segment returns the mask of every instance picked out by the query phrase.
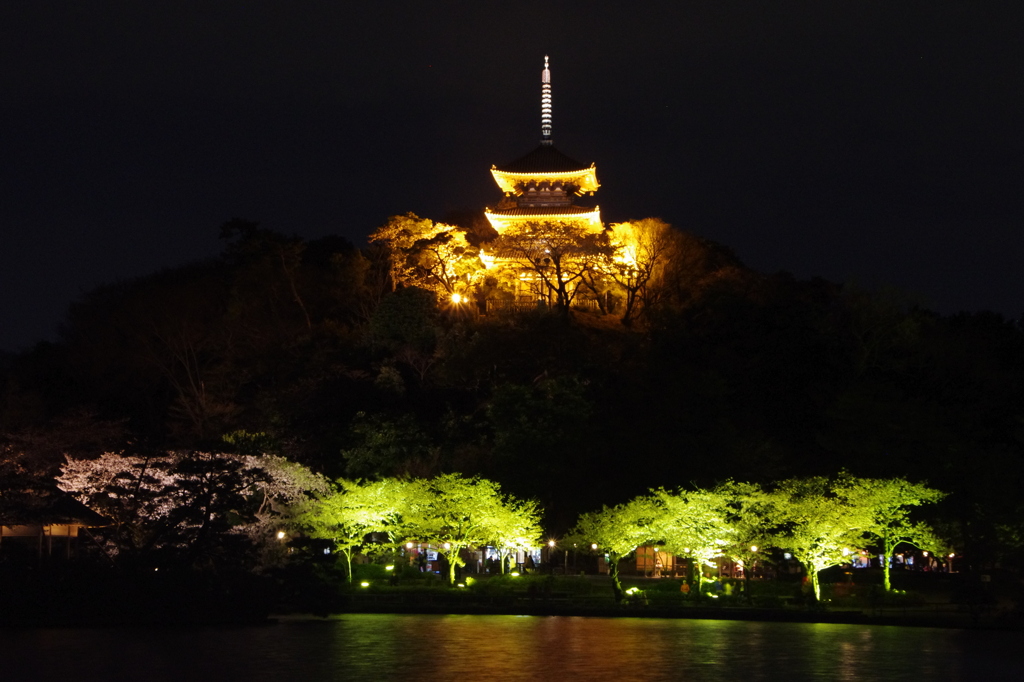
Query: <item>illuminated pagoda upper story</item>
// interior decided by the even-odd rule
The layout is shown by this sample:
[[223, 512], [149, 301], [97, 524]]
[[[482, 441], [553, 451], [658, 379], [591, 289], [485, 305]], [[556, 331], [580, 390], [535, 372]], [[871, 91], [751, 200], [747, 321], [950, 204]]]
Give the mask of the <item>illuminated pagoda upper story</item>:
[[492, 166], [491, 172], [495, 181], [505, 195], [497, 207], [485, 209], [485, 214], [491, 225], [499, 234], [515, 224], [537, 221], [557, 221], [581, 224], [590, 231], [598, 232], [603, 229], [599, 208], [574, 205], [576, 197], [594, 194], [599, 187], [595, 165], [586, 166], [557, 150], [552, 143], [552, 111], [551, 78], [548, 57], [545, 57], [545, 66], [542, 75], [542, 136], [540, 145], [528, 154], [503, 166]]

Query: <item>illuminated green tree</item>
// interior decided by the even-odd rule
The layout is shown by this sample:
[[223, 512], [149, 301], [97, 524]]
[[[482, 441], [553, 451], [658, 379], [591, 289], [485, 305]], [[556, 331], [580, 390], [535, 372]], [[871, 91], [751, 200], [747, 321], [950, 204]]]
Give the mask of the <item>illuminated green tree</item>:
[[345, 559], [347, 581], [353, 582], [352, 557], [366, 544], [366, 538], [370, 533], [379, 532], [387, 533], [392, 542], [405, 533], [402, 525], [408, 513], [409, 508], [423, 502], [424, 486], [422, 481], [402, 481], [391, 477], [378, 481], [365, 483], [340, 479], [335, 483], [331, 492], [305, 504], [297, 519], [297, 524], [309, 537], [331, 540], [336, 550], [341, 552]]
[[490, 542], [498, 552], [501, 572], [505, 573], [507, 557], [514, 552], [536, 549], [540, 544], [541, 529], [540, 522], [540, 511], [536, 502], [532, 500], [522, 501], [507, 497], [495, 511], [491, 521]]
[[831, 480], [822, 476], [800, 479], [792, 479], [779, 483], [773, 496], [776, 516], [784, 529], [776, 538], [777, 546], [789, 550], [805, 568], [811, 580], [815, 599], [820, 600], [819, 572], [827, 568], [845, 563], [851, 551], [864, 541], [864, 533], [874, 524], [866, 506], [856, 502], [854, 487], [845, 479]]
[[423, 495], [407, 508], [409, 524], [407, 530], [411, 537], [437, 545], [448, 562], [449, 572], [448, 579], [450, 584], [454, 584], [457, 567], [465, 564], [460, 555], [463, 549], [484, 545], [493, 539], [495, 527], [500, 524], [503, 515], [500, 511], [506, 503], [498, 484], [490, 480], [479, 478], [466, 478], [459, 474], [443, 474], [425, 482]]
[[604, 506], [602, 510], [581, 515], [565, 542], [567, 544], [575, 542], [583, 546], [596, 546], [597, 551], [607, 554], [609, 562], [609, 569], [614, 595], [617, 602], [621, 602], [624, 594], [619, 575], [619, 561], [640, 546], [657, 538], [652, 526], [662, 511], [658, 504], [649, 497], [639, 497], [629, 502], [612, 507]]
[[657, 505], [658, 513], [652, 524], [653, 536], [664, 542], [665, 550], [679, 556], [684, 556], [694, 562], [699, 595], [703, 582], [703, 566], [717, 567], [713, 560], [724, 555], [724, 549], [734, 541], [736, 532], [727, 519], [729, 496], [717, 491], [681, 491], [674, 493], [663, 490], [657, 490], [652, 492], [652, 501]]
[[757, 484], [728, 481], [715, 490], [726, 497], [726, 518], [733, 531], [730, 543], [725, 549], [727, 554], [742, 563], [748, 602], [751, 598], [749, 583], [755, 562], [763, 560], [765, 548], [772, 546], [774, 539], [774, 531], [777, 524], [774, 495]]
[[903, 479], [875, 479], [849, 478], [848, 482], [858, 503], [866, 507], [871, 522], [866, 529], [868, 536], [876, 540], [882, 549], [882, 561], [885, 590], [891, 591], [890, 565], [893, 554], [899, 545], [906, 544], [928, 551], [939, 553], [945, 550], [945, 544], [928, 524], [910, 520], [911, 507], [938, 502], [946, 494], [922, 484], [912, 483]]

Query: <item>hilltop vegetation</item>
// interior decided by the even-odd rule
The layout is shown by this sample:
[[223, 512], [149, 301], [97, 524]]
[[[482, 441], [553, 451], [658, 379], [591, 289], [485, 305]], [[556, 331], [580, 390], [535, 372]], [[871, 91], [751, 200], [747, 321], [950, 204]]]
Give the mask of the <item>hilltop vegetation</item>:
[[[9, 447], [4, 461], [5, 503], [31, 479], [44, 489], [67, 453], [98, 457], [103, 451], [154, 452], [177, 448], [277, 453], [330, 477], [431, 476], [451, 472], [488, 477], [519, 498], [539, 500], [550, 531], [568, 530], [580, 512], [620, 503], [653, 488], [692, 484], [708, 486], [729, 478], [759, 482], [848, 471], [857, 476], [921, 480], [949, 493], [935, 519], [958, 548], [980, 563], [1018, 557], [1024, 545], [1020, 491], [1024, 476], [1024, 331], [1019, 323], [985, 312], [940, 317], [896, 294], [749, 270], [723, 246], [676, 231], [672, 255], [623, 325], [623, 295], [616, 311], [480, 311], [480, 306], [452, 304], [428, 285], [396, 287], [394, 252], [379, 244], [361, 250], [336, 237], [304, 242], [240, 220], [224, 225], [225, 249], [219, 258], [99, 287], [71, 306], [60, 339], [8, 359], [0, 373], [0, 428]], [[459, 249], [478, 239], [468, 230]]]

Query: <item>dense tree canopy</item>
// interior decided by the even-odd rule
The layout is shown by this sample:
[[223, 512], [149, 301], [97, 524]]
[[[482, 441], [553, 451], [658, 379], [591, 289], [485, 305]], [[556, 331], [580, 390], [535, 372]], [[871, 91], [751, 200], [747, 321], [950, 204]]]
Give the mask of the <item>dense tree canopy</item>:
[[[20, 459], [6, 464], [17, 476], [53, 477], [68, 451], [81, 460], [140, 444], [153, 451], [239, 449], [221, 436], [242, 432], [264, 435], [263, 446], [330, 477], [434, 476], [451, 472], [487, 477], [522, 499], [537, 499], [552, 532], [565, 532], [582, 511], [619, 504], [656, 487], [693, 483], [708, 490], [727, 478], [758, 484], [807, 476], [833, 477], [840, 469], [870, 479], [924, 480], [950, 494], [927, 514], [978, 566], [1024, 557], [1024, 509], [1019, 492], [1024, 476], [1024, 328], [989, 312], [940, 317], [897, 293], [750, 271], [725, 248], [653, 220], [622, 223], [586, 244], [587, 273], [601, 276], [605, 300], [620, 302], [616, 310], [504, 311], [452, 303], [449, 294], [465, 286], [470, 298], [496, 291], [503, 285], [478, 259], [481, 234], [405, 215], [383, 226], [365, 250], [331, 237], [307, 242], [242, 220], [224, 226], [225, 252], [217, 259], [110, 284], [88, 293], [71, 308], [60, 340], [5, 359], [0, 369], [0, 433]], [[633, 260], [615, 256], [630, 244]]]
[[175, 451], [156, 455], [130, 455], [106, 452], [96, 459], [67, 459], [56, 482], [60, 488], [109, 521], [100, 532], [110, 558], [133, 567], [206, 566], [243, 561], [270, 538], [276, 521], [285, 510], [280, 505], [299, 502], [307, 493], [327, 490], [321, 478], [303, 468], [276, 456], [244, 456], [216, 453]]

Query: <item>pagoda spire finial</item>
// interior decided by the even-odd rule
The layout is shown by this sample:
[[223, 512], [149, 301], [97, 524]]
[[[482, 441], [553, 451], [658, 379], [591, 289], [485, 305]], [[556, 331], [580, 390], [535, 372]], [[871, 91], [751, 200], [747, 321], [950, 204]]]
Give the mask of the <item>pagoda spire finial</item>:
[[549, 68], [549, 58], [546, 54], [544, 67], [542, 74], [542, 136], [541, 143], [544, 145], [552, 145], [552, 105], [551, 82], [551, 76]]

